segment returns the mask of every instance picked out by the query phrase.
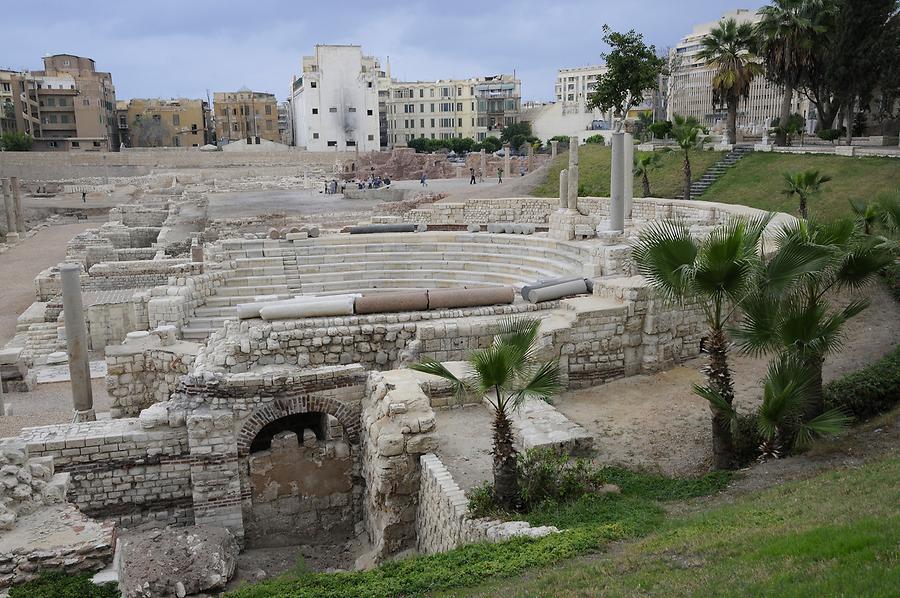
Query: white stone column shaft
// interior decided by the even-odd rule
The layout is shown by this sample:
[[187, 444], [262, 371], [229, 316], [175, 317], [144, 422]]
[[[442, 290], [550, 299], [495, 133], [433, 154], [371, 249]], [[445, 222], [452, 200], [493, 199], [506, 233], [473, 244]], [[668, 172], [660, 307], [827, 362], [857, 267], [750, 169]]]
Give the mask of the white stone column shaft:
[[483, 177], [489, 176], [488, 175], [486, 168], [487, 168], [486, 153], [484, 149], [480, 149], [480, 176]]
[[624, 134], [620, 132], [614, 132], [612, 137], [611, 180], [611, 197], [609, 231], [624, 231]]
[[504, 148], [504, 160], [503, 175], [508, 177], [512, 176], [510, 172], [511, 156], [511, 147], [509, 143], [508, 143], [503, 146]]
[[556, 158], [558, 151], [558, 140], [552, 140], [550, 141], [551, 151], [551, 160]]
[[631, 219], [633, 200], [633, 188], [634, 178], [633, 171], [634, 149], [634, 141], [632, 133], [624, 133], [624, 145], [623, 164], [624, 170], [623, 174], [624, 182], [624, 215], [625, 219]]
[[566, 209], [568, 206], [568, 173], [567, 169], [561, 169], [559, 177], [559, 209]]
[[571, 136], [569, 144], [569, 165], [567, 178], [568, 180], [568, 209], [573, 210], [577, 210], [577, 205], [579, 182], [579, 140], [577, 136]]
[[81, 270], [80, 264], [70, 263], [61, 263], [59, 267], [61, 280], [67, 349], [74, 410], [77, 421], [91, 421], [95, 419], [90, 375], [86, 329], [82, 299], [80, 278]]
[[2, 187], [7, 225], [7, 243], [13, 243], [19, 240], [19, 236], [17, 230], [18, 226], [15, 206], [15, 202], [8, 179], [4, 178], [0, 180], [0, 187]]
[[18, 177], [10, 177], [9, 181], [11, 188], [11, 192], [14, 199], [16, 214], [16, 227], [21, 236], [26, 232], [25, 215], [21, 200], [20, 182]]

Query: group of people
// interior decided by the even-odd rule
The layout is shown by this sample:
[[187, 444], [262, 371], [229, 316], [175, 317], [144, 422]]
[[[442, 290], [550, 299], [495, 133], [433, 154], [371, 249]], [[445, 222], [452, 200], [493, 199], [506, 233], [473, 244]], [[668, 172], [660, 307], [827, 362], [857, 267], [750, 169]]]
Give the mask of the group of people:
[[384, 177], [372, 175], [370, 175], [369, 178], [363, 181], [357, 181], [357, 185], [358, 189], [378, 189], [383, 186], [387, 186], [391, 184], [391, 180], [386, 174]]
[[[325, 181], [324, 186], [325, 186], [324, 191], [325, 194], [334, 194], [338, 193], [338, 181], [334, 179], [329, 181]], [[344, 184], [340, 184], [340, 192], [343, 193], [345, 186]]]
[[[469, 184], [472, 185], [476, 184], [478, 182], [484, 182], [484, 177], [482, 171], [479, 169], [477, 172], [474, 168], [470, 168], [470, 180]], [[497, 168], [498, 184], [502, 184], [503, 168]], [[520, 174], [524, 175], [524, 171]], [[476, 171], [477, 173], [477, 181], [476, 178]]]

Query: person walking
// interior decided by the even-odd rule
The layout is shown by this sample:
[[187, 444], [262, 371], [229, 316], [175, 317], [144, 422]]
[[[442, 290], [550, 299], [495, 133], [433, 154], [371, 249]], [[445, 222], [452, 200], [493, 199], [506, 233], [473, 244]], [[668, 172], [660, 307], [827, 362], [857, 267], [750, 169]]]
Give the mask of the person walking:
[[420, 179], [420, 183], [422, 187], [427, 187], [427, 181], [425, 173], [423, 172]]
[[500, 167], [497, 170], [498, 180], [498, 184], [502, 184], [503, 180], [502, 181], [503, 169], [504, 168]]
[[484, 173], [480, 168], [478, 171], [478, 175], [479, 183], [484, 183]]
[[476, 184], [475, 168], [470, 168], [470, 177], [471, 175], [470, 181], [470, 185], [472, 185]]
[[86, 192], [84, 191], [82, 191], [82, 199], [83, 203], [86, 203]]

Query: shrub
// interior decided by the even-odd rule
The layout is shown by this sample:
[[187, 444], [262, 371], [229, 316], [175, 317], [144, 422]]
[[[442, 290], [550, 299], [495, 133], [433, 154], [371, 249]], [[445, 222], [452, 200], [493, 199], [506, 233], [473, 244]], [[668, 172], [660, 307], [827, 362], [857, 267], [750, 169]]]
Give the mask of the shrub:
[[832, 142], [840, 138], [842, 134], [840, 129], [825, 129], [818, 132], [817, 136], [821, 139]]
[[585, 139], [585, 143], [596, 144], [604, 144], [605, 142], [603, 135], [599, 134], [594, 135], [590, 136]]
[[868, 418], [890, 409], [900, 401], [900, 345], [893, 352], [876, 362], [853, 373], [827, 384], [824, 389], [826, 409], [839, 408], [846, 413], [860, 419]]
[[91, 580], [92, 574], [69, 575], [62, 573], [45, 573], [36, 579], [10, 589], [9, 598], [119, 598], [121, 594], [114, 583], [95, 585]]
[[673, 125], [671, 121], [665, 120], [663, 121], [657, 121], [649, 125], [648, 129], [656, 139], [663, 139], [670, 134]]
[[573, 459], [569, 454], [548, 448], [529, 449], [518, 456], [517, 475], [519, 479], [521, 501], [526, 512], [531, 510], [537, 505], [545, 501], [567, 502], [594, 491], [603, 483], [597, 471], [592, 468], [588, 460], [580, 458]]
[[0, 148], [7, 151], [30, 151], [33, 143], [33, 139], [31, 136], [24, 133], [10, 131], [0, 135]]
[[744, 466], [748, 465], [756, 460], [760, 453], [760, 446], [763, 440], [759, 434], [757, 416], [756, 412], [738, 415], [735, 429], [734, 430], [734, 449], [735, 457], [739, 466]]

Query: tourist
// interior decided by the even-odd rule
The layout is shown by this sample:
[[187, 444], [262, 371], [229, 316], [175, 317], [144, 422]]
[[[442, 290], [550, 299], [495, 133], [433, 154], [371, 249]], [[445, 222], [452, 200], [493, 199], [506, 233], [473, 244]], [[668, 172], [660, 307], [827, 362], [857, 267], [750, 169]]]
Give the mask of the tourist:
[[472, 185], [476, 184], [475, 168], [470, 168], [470, 174], [471, 176], [470, 181], [470, 185]]
[[503, 169], [502, 167], [498, 167], [497, 171], [498, 179], [498, 184], [502, 184], [503, 180], [502, 181]]
[[484, 173], [482, 169], [479, 169], [478, 171], [478, 175], [479, 183], [484, 183]]
[[427, 181], [425, 173], [424, 172], [421, 176], [420, 181], [421, 186], [423, 187], [427, 187]]
[[524, 176], [526, 172], [525, 166], [524, 165], [520, 165], [520, 176]]
[[84, 191], [82, 191], [82, 199], [83, 203], [86, 203], [86, 192]]

